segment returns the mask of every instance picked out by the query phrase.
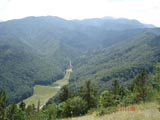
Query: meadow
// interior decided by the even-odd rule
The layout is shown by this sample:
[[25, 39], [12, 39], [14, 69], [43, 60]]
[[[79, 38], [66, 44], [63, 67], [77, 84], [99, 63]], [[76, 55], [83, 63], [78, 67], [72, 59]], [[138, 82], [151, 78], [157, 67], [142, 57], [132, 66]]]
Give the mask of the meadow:
[[68, 84], [69, 78], [72, 71], [71, 69], [67, 69], [63, 79], [59, 80], [58, 80], [51, 85], [46, 86], [42, 85], [35, 85], [34, 88], [34, 92], [32, 96], [24, 100], [24, 101], [26, 105], [26, 106], [34, 104], [36, 108], [39, 102], [40, 106], [41, 109], [46, 103], [47, 103], [49, 99], [57, 94], [57, 93], [63, 86]]
[[134, 111], [124, 111], [116, 112], [109, 114], [108, 114], [101, 116], [97, 116], [96, 114], [92, 114], [80, 117], [71, 118], [65, 119], [63, 120], [160, 120], [160, 113], [158, 109], [158, 104], [155, 102], [151, 102], [153, 103], [144, 103], [139, 105], [135, 105], [137, 110], [133, 112]]

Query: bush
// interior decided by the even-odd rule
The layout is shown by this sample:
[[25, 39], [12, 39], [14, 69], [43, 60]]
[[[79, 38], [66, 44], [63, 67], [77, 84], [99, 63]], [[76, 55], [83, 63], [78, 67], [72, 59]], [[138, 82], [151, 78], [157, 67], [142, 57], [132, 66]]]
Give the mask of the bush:
[[67, 101], [60, 104], [59, 105], [58, 110], [60, 111], [58, 111], [61, 117], [68, 117], [79, 116], [84, 115], [87, 111], [87, 102], [82, 99], [81, 97], [77, 96], [78, 97], [71, 98], [70, 97]]
[[57, 110], [58, 112], [57, 107], [55, 104], [49, 104], [43, 111], [44, 116], [47, 116], [44, 118], [47, 118], [47, 120], [51, 120], [56, 119], [57, 115]]
[[100, 96], [99, 103], [100, 101], [100, 106], [105, 107], [113, 106], [114, 104], [114, 95], [108, 91], [107, 90], [103, 92], [102, 93]]

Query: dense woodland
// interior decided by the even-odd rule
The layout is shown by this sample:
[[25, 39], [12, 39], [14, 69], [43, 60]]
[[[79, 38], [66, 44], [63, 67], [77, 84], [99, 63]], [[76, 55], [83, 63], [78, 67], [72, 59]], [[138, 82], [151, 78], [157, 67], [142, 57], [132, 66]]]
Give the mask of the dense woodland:
[[22, 101], [18, 106], [14, 103], [7, 106], [7, 99], [6, 94], [2, 89], [0, 92], [0, 119], [3, 120], [38, 120], [36, 119], [43, 120], [53, 120], [58, 118], [62, 118], [80, 116], [84, 115], [88, 113], [96, 112], [97, 116], [111, 113], [116, 111], [116, 107], [119, 106], [125, 106], [142, 103], [146, 102], [157, 101], [159, 102], [160, 94], [160, 64], [156, 64], [156, 70], [153, 74], [149, 75], [146, 73], [145, 69], [142, 69], [140, 73], [134, 79], [131, 84], [125, 87], [120, 85], [118, 81], [116, 80], [112, 81], [111, 89], [106, 90], [98, 94], [96, 86], [91, 81], [87, 81], [77, 92], [71, 92], [68, 88], [67, 86], [64, 86], [61, 91], [58, 98], [58, 102], [57, 104], [53, 103], [51, 103], [40, 109], [39, 105], [36, 109], [34, 105], [25, 106], [25, 103]]
[[[120, 18], [121, 19], [110, 19], [106, 18], [78, 20], [67, 20], [56, 17], [49, 16], [45, 17], [31, 17], [3, 22], [0, 22], [0, 90], [1, 88], [0, 97], [0, 119], [17, 119], [32, 119], [50, 119], [84, 115], [85, 114], [93, 111], [97, 111], [97, 114], [106, 114], [114, 111], [117, 105], [127, 106], [126, 105], [156, 100], [159, 96], [159, 80], [160, 44], [160, 29], [153, 26], [144, 24], [137, 21]], [[55, 81], [63, 78], [65, 71], [68, 67], [71, 60], [73, 67], [73, 72], [68, 85], [63, 87], [57, 95], [49, 100], [47, 105], [41, 110], [39, 107], [35, 108], [35, 105], [27, 106], [25, 108], [25, 103], [21, 102], [20, 107], [15, 104], [32, 95], [34, 85], [50, 85]]]
[[[123, 84], [128, 84], [128, 81], [133, 79], [140, 71], [144, 67], [147, 71], [147, 73], [153, 72], [153, 65], [160, 60], [159, 55], [159, 38], [160, 32], [159, 28], [153, 28], [155, 26], [143, 24], [135, 20], [122, 19], [107, 19], [107, 17], [99, 19], [71, 20], [67, 20], [56, 17], [49, 16], [47, 17], [29, 17], [22, 19], [6, 21], [7, 22], [0, 22], [0, 88], [6, 91], [10, 102], [18, 102], [32, 95], [33, 93], [33, 86], [37, 84], [47, 85], [64, 76], [64, 72], [68, 65], [70, 60], [72, 61], [74, 71], [71, 78], [69, 88], [76, 89], [83, 85], [87, 79], [98, 85], [99, 88], [103, 88], [99, 91], [105, 90], [107, 84], [110, 87], [112, 80], [117, 80]], [[76, 85], [76, 88], [71, 87]]]

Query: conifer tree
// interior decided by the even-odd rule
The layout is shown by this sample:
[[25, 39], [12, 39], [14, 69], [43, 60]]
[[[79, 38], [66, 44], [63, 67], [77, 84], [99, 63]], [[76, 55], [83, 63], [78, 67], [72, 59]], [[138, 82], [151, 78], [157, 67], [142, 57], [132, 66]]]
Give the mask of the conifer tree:
[[87, 81], [84, 87], [83, 86], [83, 90], [80, 91], [83, 93], [80, 93], [82, 98], [87, 102], [88, 108], [88, 109], [93, 108], [97, 106], [97, 92], [93, 85], [92, 85], [90, 81]]
[[37, 112], [39, 112], [40, 108], [40, 100], [38, 100], [37, 107]]
[[0, 120], [4, 120], [5, 118], [5, 109], [7, 101], [7, 99], [5, 91], [1, 90], [0, 91]]
[[66, 101], [67, 99], [71, 97], [71, 93], [68, 88], [67, 86], [64, 86], [62, 89], [61, 93], [59, 95], [59, 103]]
[[132, 90], [136, 95], [136, 102], [142, 101], [146, 101], [145, 100], [147, 93], [146, 94], [147, 91], [146, 84], [148, 77], [146, 71], [143, 69], [139, 75], [138, 75], [134, 81], [132, 86]]
[[117, 80], [114, 80], [112, 84], [112, 86], [111, 90], [114, 95], [119, 95], [120, 91], [120, 86]]
[[19, 104], [19, 108], [23, 111], [25, 111], [25, 107], [26, 105], [23, 101]]
[[14, 103], [12, 104], [7, 107], [6, 114], [7, 120], [16, 120], [15, 117], [16, 112], [17, 108], [16, 104]]

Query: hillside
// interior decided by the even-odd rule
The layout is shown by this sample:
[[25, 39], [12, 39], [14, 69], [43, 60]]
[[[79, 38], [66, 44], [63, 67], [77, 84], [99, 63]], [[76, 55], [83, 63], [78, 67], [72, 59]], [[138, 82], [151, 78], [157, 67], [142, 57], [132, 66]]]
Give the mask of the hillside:
[[[63, 76], [62, 70], [54, 66], [55, 63], [48, 63], [43, 57], [38, 54], [29, 46], [19, 40], [15, 37], [10, 37], [8, 36], [7, 40], [5, 36], [5, 38], [1, 37], [0, 42], [1, 42], [0, 47], [0, 73], [1, 71], [0, 78], [0, 88], [4, 89], [7, 91], [8, 95], [11, 99], [9, 100], [19, 101], [17, 100], [23, 99], [29, 97], [32, 93], [32, 86], [37, 83], [41, 83], [48, 84], [55, 80], [55, 79], [60, 78]], [[44, 82], [42, 81], [47, 80]]]
[[149, 72], [147, 73], [152, 73], [153, 71], [154, 64], [160, 61], [160, 51], [159, 46], [160, 46], [159, 42], [160, 38], [155, 34], [154, 33], [147, 30], [144, 30], [135, 35], [135, 34], [124, 31], [124, 33], [128, 33], [126, 38], [123, 37], [123, 41], [119, 36], [115, 36], [111, 37], [114, 38], [116, 44], [114, 44], [108, 47], [106, 47], [104, 42], [103, 46], [95, 50], [85, 54], [79, 58], [78, 57], [78, 62], [74, 67], [74, 73], [70, 81], [71, 87], [76, 85], [79, 84], [83, 84], [85, 80], [90, 80], [95, 82], [98, 87], [98, 88], [105, 89], [107, 85], [109, 87], [112, 80], [118, 80], [122, 85], [128, 84], [129, 80], [131, 80], [140, 72], [142, 68], [144, 68]]
[[[101, 19], [77, 20], [67, 20], [57, 17], [48, 16], [46, 17], [31, 17], [3, 22], [0, 23], [0, 62], [1, 66], [0, 71], [0, 88], [5, 89], [7, 92], [9, 97], [9, 101], [15, 101], [17, 102], [33, 94], [33, 86], [39, 84], [47, 85], [50, 84], [56, 80], [62, 78], [70, 60], [72, 61], [74, 68], [73, 76], [70, 81], [70, 86], [82, 84], [86, 80], [91, 80], [100, 86], [106, 85], [111, 80], [118, 77], [120, 73], [123, 74], [119, 79], [123, 84], [137, 74], [138, 70], [145, 66], [146, 66], [149, 72], [152, 72], [152, 68], [153, 64], [159, 61], [159, 51], [158, 47], [159, 43], [159, 29], [153, 29], [146, 25], [134, 20], [122, 19], [116, 19], [110, 20], [102, 18]], [[128, 71], [135, 71], [129, 77], [128, 75]], [[148, 63], [152, 61], [154, 62], [152, 64]], [[132, 60], [136, 58], [136, 62]], [[143, 63], [142, 60], [146, 60]]]
[[[49, 24], [42, 19], [38, 20], [43, 22], [39, 24], [35, 17], [32, 18], [26, 18], [26, 20], [15, 20], [1, 23], [0, 26], [0, 62], [1, 66], [0, 83], [1, 81], [0, 88], [1, 88], [6, 90], [11, 101], [18, 101], [25, 98], [29, 97], [33, 92], [33, 86], [36, 84], [50, 84], [54, 81], [63, 77], [66, 68], [68, 63], [69, 63], [70, 57], [74, 56], [75, 54], [71, 47], [63, 43], [56, 39], [52, 33], [48, 33], [49, 29], [44, 23]], [[39, 27], [45, 27], [42, 29]], [[38, 24], [39, 25], [35, 25], [35, 23]], [[38, 33], [41, 31], [43, 33]]]
[[152, 120], [150, 119], [154, 120], [158, 120], [160, 119], [159, 112], [157, 108], [158, 107], [157, 104], [153, 103], [145, 103], [147, 104], [136, 105], [137, 110], [135, 111], [123, 111], [117, 112], [110, 114], [109, 114], [102, 116], [96, 116], [95, 114], [83, 116], [84, 117], [79, 117], [64, 119], [62, 120]]

